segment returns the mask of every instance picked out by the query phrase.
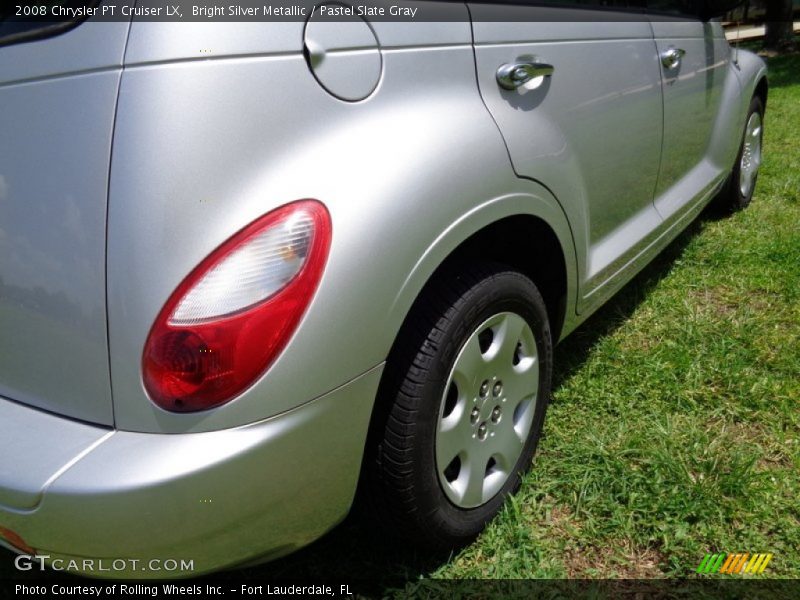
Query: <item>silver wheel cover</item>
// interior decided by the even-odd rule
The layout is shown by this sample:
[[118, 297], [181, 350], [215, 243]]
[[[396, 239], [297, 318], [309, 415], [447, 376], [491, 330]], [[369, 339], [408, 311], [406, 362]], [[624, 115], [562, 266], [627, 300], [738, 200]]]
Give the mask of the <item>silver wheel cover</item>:
[[754, 112], [750, 117], [747, 123], [743, 145], [743, 149], [740, 167], [740, 177], [739, 184], [741, 195], [746, 198], [751, 194], [762, 159], [761, 149], [762, 145], [762, 119], [760, 113]]
[[460, 350], [448, 378], [440, 405], [435, 441], [436, 468], [441, 486], [451, 502], [460, 508], [474, 508], [484, 504], [497, 494], [507, 481], [521, 454], [532, 427], [539, 387], [539, 361], [535, 337], [529, 324], [518, 314], [504, 311], [489, 318], [472, 333]]

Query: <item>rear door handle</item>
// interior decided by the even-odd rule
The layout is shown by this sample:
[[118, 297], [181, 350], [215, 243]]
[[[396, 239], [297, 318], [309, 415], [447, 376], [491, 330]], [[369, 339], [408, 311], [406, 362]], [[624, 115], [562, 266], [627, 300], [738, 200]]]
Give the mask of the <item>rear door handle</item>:
[[661, 54], [661, 60], [664, 67], [668, 69], [674, 69], [680, 66], [682, 58], [685, 56], [686, 52], [684, 49], [673, 47], [675, 46], [671, 46]]
[[497, 71], [496, 76], [498, 84], [504, 89], [511, 90], [515, 89], [538, 77], [546, 77], [551, 76], [554, 72], [554, 67], [550, 64], [535, 62], [517, 62], [513, 63], [507, 63], [500, 66]]

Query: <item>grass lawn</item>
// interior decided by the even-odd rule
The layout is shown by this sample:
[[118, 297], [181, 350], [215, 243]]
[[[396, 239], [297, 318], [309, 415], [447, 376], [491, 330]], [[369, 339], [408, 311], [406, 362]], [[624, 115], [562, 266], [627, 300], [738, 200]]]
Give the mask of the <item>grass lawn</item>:
[[628, 578], [692, 576], [706, 552], [769, 552], [775, 555], [763, 576], [800, 578], [800, 276], [800, 55], [771, 58], [771, 87], [766, 121], [765, 160], [752, 206], [728, 218], [708, 210], [651, 265], [557, 349], [554, 397], [533, 471], [499, 517], [476, 542], [453, 557], [427, 557], [391, 548], [348, 523], [300, 554], [251, 571], [253, 576], [402, 578], [411, 581], [424, 578]]

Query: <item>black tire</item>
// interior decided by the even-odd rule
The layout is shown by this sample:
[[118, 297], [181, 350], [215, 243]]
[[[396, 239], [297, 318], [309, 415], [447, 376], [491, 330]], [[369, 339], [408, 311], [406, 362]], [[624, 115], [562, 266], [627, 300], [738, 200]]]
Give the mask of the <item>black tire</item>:
[[760, 115], [763, 129], [764, 105], [760, 97], [756, 96], [752, 98], [745, 122], [745, 127], [734, 167], [717, 199], [717, 206], [721, 209], [728, 212], [735, 212], [746, 208], [751, 202], [756, 186], [758, 174], [756, 174], [748, 192], [743, 194], [740, 184], [743, 154], [745, 150], [745, 139], [747, 127], [752, 115], [756, 113]]
[[[550, 395], [552, 368], [552, 342], [545, 304], [535, 284], [521, 272], [491, 263], [449, 270], [430, 284], [415, 305], [390, 355], [382, 382], [365, 460], [360, 493], [371, 514], [385, 529], [417, 545], [436, 550], [456, 548], [470, 542], [499, 511], [507, 495], [518, 490], [522, 476], [529, 468], [539, 440]], [[518, 460], [499, 492], [475, 509], [456, 506], [445, 494], [436, 469], [434, 441], [445, 386], [457, 356], [468, 338], [490, 317], [503, 311], [521, 316], [533, 332], [539, 363], [539, 383], [531, 427]]]

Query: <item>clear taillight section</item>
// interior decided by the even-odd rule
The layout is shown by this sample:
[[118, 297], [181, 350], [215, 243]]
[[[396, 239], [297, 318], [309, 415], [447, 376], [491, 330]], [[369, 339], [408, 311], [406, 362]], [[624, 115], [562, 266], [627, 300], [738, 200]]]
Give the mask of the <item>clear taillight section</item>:
[[169, 319], [169, 323], [175, 325], [197, 324], [210, 319], [216, 319], [244, 310], [261, 302], [278, 292], [298, 274], [304, 265], [312, 243], [315, 227], [312, 213], [300, 209], [281, 221], [250, 237], [206, 273], [179, 302]]
[[331, 232], [330, 216], [322, 204], [313, 200], [303, 200], [286, 205], [262, 217], [232, 237], [209, 256], [183, 281], [164, 306], [149, 334], [143, 355], [143, 377], [146, 390], [154, 402], [166, 410], [183, 412], [204, 410], [229, 401], [248, 387], [265, 371], [285, 346], [308, 305], [321, 277], [330, 244]]

